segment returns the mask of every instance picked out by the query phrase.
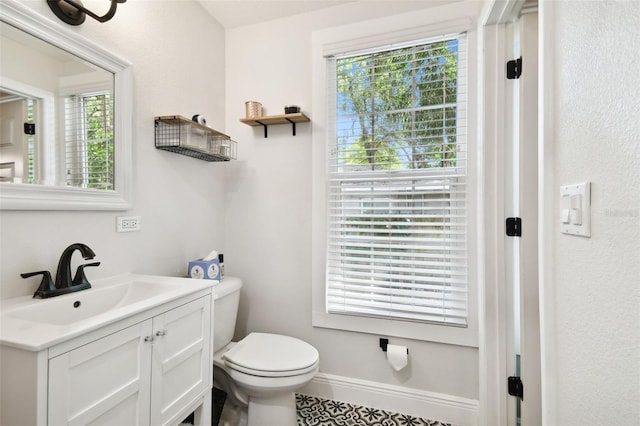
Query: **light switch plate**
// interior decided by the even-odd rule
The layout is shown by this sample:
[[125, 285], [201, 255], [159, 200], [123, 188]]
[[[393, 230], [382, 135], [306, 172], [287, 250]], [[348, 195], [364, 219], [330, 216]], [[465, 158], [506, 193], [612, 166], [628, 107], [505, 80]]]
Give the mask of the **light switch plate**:
[[567, 234], [587, 237], [591, 236], [590, 224], [591, 220], [591, 182], [562, 186], [560, 187], [560, 228], [562, 233]]

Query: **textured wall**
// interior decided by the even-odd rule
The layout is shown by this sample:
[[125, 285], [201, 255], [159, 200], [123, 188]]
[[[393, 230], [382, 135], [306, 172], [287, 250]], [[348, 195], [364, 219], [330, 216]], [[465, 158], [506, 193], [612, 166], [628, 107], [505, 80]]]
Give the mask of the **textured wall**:
[[[597, 1], [581, 2], [564, 1], [545, 3], [553, 9], [554, 53], [554, 138], [549, 143], [555, 147], [555, 190], [561, 185], [592, 181], [592, 238], [584, 238], [559, 234], [556, 221], [553, 240], [556, 335], [546, 337], [554, 340], [556, 345], [557, 425], [616, 424], [640, 424], [640, 74], [638, 70], [640, 50], [640, 3], [633, 1]], [[556, 191], [555, 213], [559, 215]]]

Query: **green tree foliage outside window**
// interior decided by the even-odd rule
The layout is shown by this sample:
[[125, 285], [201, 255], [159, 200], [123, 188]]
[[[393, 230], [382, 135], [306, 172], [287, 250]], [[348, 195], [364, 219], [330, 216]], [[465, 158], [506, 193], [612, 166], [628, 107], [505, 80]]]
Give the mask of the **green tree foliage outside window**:
[[429, 44], [336, 59], [337, 85], [337, 123], [339, 159], [341, 165], [366, 165], [369, 170], [395, 169], [410, 169], [454, 166], [456, 158], [456, 109], [458, 84], [457, 39], [453, 39]]
[[67, 97], [67, 115], [66, 124], [67, 128], [65, 132], [67, 139], [67, 185], [96, 189], [114, 189], [114, 144], [113, 121], [113, 104], [111, 95], [107, 93], [98, 93]]
[[113, 105], [110, 94], [96, 95], [85, 98], [85, 105], [87, 129], [87, 160], [90, 170], [88, 186], [90, 188], [113, 189], [114, 179], [114, 154], [113, 131]]

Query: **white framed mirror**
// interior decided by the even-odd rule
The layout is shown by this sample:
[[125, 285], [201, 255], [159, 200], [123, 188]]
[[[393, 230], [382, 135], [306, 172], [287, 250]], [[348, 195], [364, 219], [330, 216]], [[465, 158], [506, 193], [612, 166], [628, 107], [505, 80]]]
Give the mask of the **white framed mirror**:
[[131, 64], [90, 41], [50, 20], [40, 16], [15, 0], [2, 0], [0, 11], [0, 177], [0, 210], [126, 210], [131, 207], [132, 177], [132, 105], [133, 81]]

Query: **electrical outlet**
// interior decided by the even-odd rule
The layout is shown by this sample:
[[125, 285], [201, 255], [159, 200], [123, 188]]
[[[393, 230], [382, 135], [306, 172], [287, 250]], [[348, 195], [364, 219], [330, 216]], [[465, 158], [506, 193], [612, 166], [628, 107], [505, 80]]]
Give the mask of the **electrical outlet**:
[[140, 216], [121, 216], [116, 218], [116, 232], [131, 232], [140, 231], [141, 227]]

